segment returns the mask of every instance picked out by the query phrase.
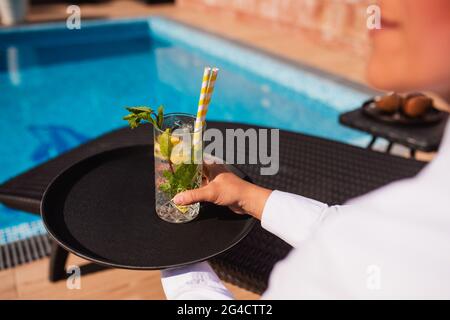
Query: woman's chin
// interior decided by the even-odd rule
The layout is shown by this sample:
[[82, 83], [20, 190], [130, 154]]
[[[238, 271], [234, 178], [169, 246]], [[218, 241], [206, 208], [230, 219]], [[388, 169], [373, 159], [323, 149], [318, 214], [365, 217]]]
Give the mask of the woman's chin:
[[368, 70], [366, 78], [370, 86], [381, 90], [392, 91], [396, 91], [393, 87], [393, 83], [387, 79], [386, 78], [388, 77], [383, 77], [382, 72], [378, 71], [379, 70], [374, 71]]
[[391, 67], [385, 64], [377, 63], [371, 61], [368, 65], [367, 69], [366, 78], [369, 84], [374, 87], [381, 90], [390, 91], [395, 91], [399, 92], [407, 90], [409, 85], [404, 75], [401, 71], [399, 76], [398, 71], [395, 67]]

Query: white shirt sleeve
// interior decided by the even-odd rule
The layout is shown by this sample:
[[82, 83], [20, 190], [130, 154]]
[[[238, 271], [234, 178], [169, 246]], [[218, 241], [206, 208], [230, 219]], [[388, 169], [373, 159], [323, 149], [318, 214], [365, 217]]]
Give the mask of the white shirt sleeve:
[[263, 228], [282, 239], [294, 247], [301, 242], [308, 238], [313, 231], [330, 215], [340, 211], [341, 206], [329, 206], [323, 203], [297, 195], [275, 190], [270, 195], [266, 203], [263, 211], [261, 223]]
[[[263, 214], [262, 221], [263, 228], [276, 235], [293, 246], [297, 243], [307, 238], [309, 234], [313, 231], [328, 214], [330, 207], [323, 203], [300, 196], [288, 193], [277, 191], [273, 191], [266, 203]], [[161, 280], [167, 299], [233, 299], [232, 295], [225, 287], [208, 263], [204, 262], [178, 268], [163, 270]], [[332, 207], [331, 211], [337, 211], [337, 207]]]
[[[302, 204], [295, 199], [287, 200], [283, 197], [282, 207], [293, 205], [288, 202], [296, 203], [299, 207], [291, 210], [276, 210], [280, 201], [269, 201], [265, 219], [272, 221], [265, 227], [281, 236], [289, 235], [289, 242], [302, 241], [283, 261], [278, 262], [271, 274], [268, 289], [262, 297], [268, 299], [450, 299], [450, 255], [446, 254], [450, 251], [450, 127], [448, 125], [446, 134], [438, 154], [433, 161], [414, 178], [398, 181], [356, 199], [351, 200], [348, 205], [333, 208], [301, 211]], [[286, 216], [284, 225], [277, 225], [274, 218]], [[291, 234], [289, 223], [299, 230], [301, 234]], [[318, 222], [321, 228], [312, 227]], [[306, 208], [315, 207], [307, 204]], [[342, 212], [336, 215], [336, 211]]]
[[[286, 259], [277, 264], [271, 274], [269, 286], [262, 298], [271, 299], [437, 299], [450, 299], [450, 254], [450, 223], [450, 126], [448, 126], [446, 135], [436, 158], [415, 178], [396, 182], [354, 200], [344, 206], [331, 206], [296, 195], [277, 191], [272, 192], [266, 203], [262, 217], [262, 226], [295, 247]], [[207, 263], [163, 272], [163, 285], [168, 298], [199, 299], [223, 299], [232, 297]]]

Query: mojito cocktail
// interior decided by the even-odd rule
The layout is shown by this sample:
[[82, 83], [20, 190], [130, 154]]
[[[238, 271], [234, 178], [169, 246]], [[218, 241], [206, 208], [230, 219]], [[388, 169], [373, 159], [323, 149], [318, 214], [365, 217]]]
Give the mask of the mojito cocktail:
[[201, 186], [202, 178], [202, 143], [194, 145], [194, 129], [195, 117], [190, 115], [177, 113], [164, 116], [162, 128], [154, 127], [154, 145], [155, 167], [155, 197], [156, 211], [159, 217], [166, 221], [174, 223], [183, 223], [193, 220], [199, 213], [200, 203], [187, 206], [178, 206], [173, 203], [172, 199], [178, 193], [188, 190], [195, 189]]
[[125, 108], [131, 113], [122, 118], [127, 121], [132, 129], [138, 127], [142, 121], [152, 123], [154, 130], [155, 188], [155, 203], [157, 215], [163, 220], [173, 223], [183, 223], [193, 220], [199, 213], [200, 203], [184, 206], [176, 205], [172, 200], [176, 194], [188, 190], [200, 188], [202, 180], [203, 143], [203, 133], [206, 126], [205, 120], [218, 72], [217, 68], [205, 67], [203, 77], [198, 108], [196, 117], [188, 114], [178, 113], [164, 114], [164, 109], [162, 105], [156, 110], [145, 106], [129, 107]]

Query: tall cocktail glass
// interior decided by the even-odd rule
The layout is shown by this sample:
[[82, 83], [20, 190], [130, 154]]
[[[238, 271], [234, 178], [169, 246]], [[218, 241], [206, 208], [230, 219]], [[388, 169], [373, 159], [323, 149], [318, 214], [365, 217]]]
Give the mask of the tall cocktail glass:
[[202, 137], [203, 131], [194, 133], [195, 116], [181, 113], [174, 113], [165, 115], [162, 128], [154, 127], [155, 185], [155, 202], [157, 215], [162, 219], [168, 222], [175, 223], [183, 223], [188, 222], [196, 218], [199, 214], [200, 204], [198, 203], [186, 206], [178, 206], [173, 203], [172, 199], [178, 193], [183, 191], [195, 189], [201, 187], [202, 177], [202, 156], [203, 146], [201, 138], [196, 140], [194, 136], [198, 134]]

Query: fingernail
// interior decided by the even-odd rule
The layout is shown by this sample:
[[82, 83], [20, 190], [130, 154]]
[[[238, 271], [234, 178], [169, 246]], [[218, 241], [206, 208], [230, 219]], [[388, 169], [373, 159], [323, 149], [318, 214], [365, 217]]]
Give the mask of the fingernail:
[[184, 198], [182, 193], [178, 194], [171, 200], [176, 204], [179, 205], [183, 203], [184, 202]]

